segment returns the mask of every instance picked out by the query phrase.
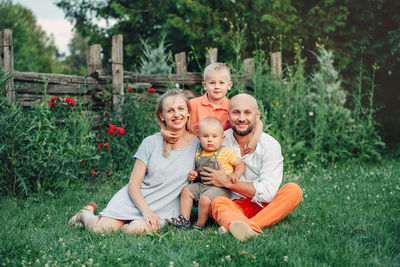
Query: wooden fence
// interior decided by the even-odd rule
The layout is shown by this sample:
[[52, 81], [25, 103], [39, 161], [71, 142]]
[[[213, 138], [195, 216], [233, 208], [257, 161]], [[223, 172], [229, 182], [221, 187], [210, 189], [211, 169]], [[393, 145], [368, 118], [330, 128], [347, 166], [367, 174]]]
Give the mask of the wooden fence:
[[[44, 87], [49, 98], [43, 100], [46, 101], [53, 96], [68, 96], [72, 97], [79, 96], [83, 104], [91, 104], [93, 110], [102, 110], [106, 104], [114, 105], [118, 103], [124, 93], [124, 89], [127, 84], [135, 88], [142, 87], [153, 87], [156, 91], [161, 92], [165, 91], [167, 87], [175, 87], [177, 83], [189, 98], [197, 96], [194, 92], [186, 88], [192, 85], [201, 84], [203, 79], [201, 73], [187, 71], [186, 52], [175, 54], [176, 73], [172, 74], [142, 74], [125, 71], [123, 69], [123, 36], [120, 34], [112, 37], [112, 49], [111, 72], [105, 71], [102, 66], [101, 47], [98, 43], [88, 48], [86, 60], [87, 64], [87, 76], [25, 72], [21, 72], [15, 71], [13, 62], [14, 58], [12, 39], [12, 31], [7, 29], [0, 33], [0, 68], [12, 75], [6, 86], [6, 92], [8, 100], [12, 102], [17, 102], [24, 106], [31, 106], [41, 102], [43, 98]], [[245, 81], [249, 79], [251, 73], [254, 72], [254, 61], [252, 58], [243, 60], [245, 75], [236, 75], [234, 78], [240, 81]], [[271, 70], [277, 75], [281, 75], [281, 57], [280, 52], [275, 52], [271, 58]], [[207, 64], [217, 61], [217, 54], [218, 50], [215, 48], [209, 50], [206, 56]]]

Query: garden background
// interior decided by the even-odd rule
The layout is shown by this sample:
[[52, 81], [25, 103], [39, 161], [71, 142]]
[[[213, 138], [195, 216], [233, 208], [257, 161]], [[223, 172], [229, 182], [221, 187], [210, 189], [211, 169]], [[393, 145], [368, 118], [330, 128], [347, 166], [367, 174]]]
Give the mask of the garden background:
[[[32, 107], [24, 107], [8, 101], [4, 96], [10, 73], [1, 72], [0, 81], [2, 95], [0, 109], [1, 205], [0, 256], [2, 265], [153, 265], [157, 266], [242, 265], [285, 265], [396, 266], [400, 265], [399, 248], [399, 183], [400, 179], [399, 152], [399, 93], [397, 86], [399, 70], [400, 4], [395, 1], [228, 1], [137, 1], [131, 4], [124, 1], [55, 1], [75, 24], [77, 31], [70, 45], [71, 55], [67, 57], [58, 54], [50, 38], [35, 25], [35, 19], [30, 11], [9, 1], [0, 1], [0, 29], [12, 29], [16, 71], [50, 72], [86, 75], [86, 49], [90, 44], [101, 43], [105, 69], [110, 66], [111, 36], [122, 33], [124, 37], [124, 68], [139, 73], [173, 73], [177, 69], [171, 55], [186, 51], [188, 71], [201, 72], [205, 65], [207, 50], [218, 48], [218, 60], [228, 63], [235, 77], [248, 75], [246, 82], [235, 78], [231, 96], [239, 92], [249, 92], [259, 100], [265, 130], [281, 142], [285, 161], [284, 183], [295, 181], [305, 192], [304, 198], [297, 209], [279, 224], [264, 231], [264, 236], [241, 245], [229, 235], [219, 236], [214, 223], [204, 232], [188, 232], [164, 228], [160, 234], [127, 237], [122, 234], [98, 235], [66, 227], [66, 220], [87, 201], [95, 200], [103, 209], [112, 195], [127, 182], [134, 161], [132, 155], [144, 137], [159, 130], [154, 118], [154, 106], [159, 90], [124, 84], [125, 95], [119, 105], [105, 107], [100, 120], [93, 119], [91, 107], [78, 96], [49, 96], [46, 84], [37, 89], [43, 94], [43, 102]], [[272, 74], [270, 64], [271, 53], [282, 51], [283, 71], [281, 75]], [[93, 18], [116, 19], [117, 23], [108, 28], [101, 28], [92, 23]], [[253, 74], [245, 74], [242, 62], [247, 57], [255, 58]], [[182, 88], [201, 94], [201, 87], [169, 83]]]

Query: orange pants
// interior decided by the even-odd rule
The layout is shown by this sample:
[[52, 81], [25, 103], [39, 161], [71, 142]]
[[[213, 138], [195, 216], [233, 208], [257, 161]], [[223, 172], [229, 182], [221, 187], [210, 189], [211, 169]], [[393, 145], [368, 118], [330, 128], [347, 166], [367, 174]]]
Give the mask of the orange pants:
[[263, 207], [252, 201], [248, 198], [238, 199], [233, 201], [225, 197], [219, 197], [214, 200], [211, 205], [212, 209], [211, 212], [213, 217], [219, 225], [223, 226], [229, 229], [229, 226], [232, 221], [242, 221], [247, 223], [254, 231], [262, 233], [261, 227], [269, 227], [277, 223], [289, 214], [298, 205], [302, 198], [303, 192], [297, 184], [293, 183], [288, 183], [278, 190], [278, 192], [270, 203], [263, 203]]

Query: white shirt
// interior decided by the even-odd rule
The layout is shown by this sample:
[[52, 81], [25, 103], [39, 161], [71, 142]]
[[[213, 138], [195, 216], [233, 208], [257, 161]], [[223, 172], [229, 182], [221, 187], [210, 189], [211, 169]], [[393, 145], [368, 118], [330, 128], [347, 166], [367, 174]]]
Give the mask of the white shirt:
[[[277, 140], [265, 133], [262, 134], [257, 144], [256, 150], [250, 154], [246, 154], [242, 158], [239, 145], [234, 137], [232, 128], [225, 131], [225, 137], [224, 145], [229, 147], [238, 155], [246, 165], [246, 169], [244, 173], [240, 178], [240, 181], [247, 182], [253, 182], [256, 192], [252, 200], [258, 204], [265, 203], [270, 203], [276, 194], [282, 181], [283, 171], [283, 157], [281, 151], [281, 147]], [[234, 192], [232, 199], [244, 198], [245, 197], [235, 192]]]

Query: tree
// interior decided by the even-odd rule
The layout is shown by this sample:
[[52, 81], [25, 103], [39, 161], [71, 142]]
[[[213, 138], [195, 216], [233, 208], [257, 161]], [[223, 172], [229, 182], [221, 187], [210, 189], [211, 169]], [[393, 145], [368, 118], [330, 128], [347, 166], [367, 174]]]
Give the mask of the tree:
[[[173, 53], [184, 51], [188, 52], [195, 48], [200, 56], [200, 63], [204, 62], [204, 55], [207, 48], [212, 47], [219, 48], [218, 60], [231, 63], [239, 56], [243, 58], [250, 56], [256, 48], [272, 52], [280, 49], [283, 53], [283, 61], [290, 65], [294, 57], [294, 43], [301, 43], [305, 48], [302, 54], [309, 60], [314, 60], [310, 53], [315, 47], [316, 43], [324, 44], [328, 49], [333, 50], [341, 72], [348, 82], [344, 84], [348, 91], [355, 90], [360, 71], [360, 51], [363, 50], [363, 61], [365, 68], [370, 74], [362, 72], [364, 78], [370, 76], [372, 65], [376, 62], [380, 67], [376, 74], [377, 104], [388, 106], [379, 113], [383, 121], [390, 117], [392, 137], [400, 141], [400, 126], [393, 123], [400, 115], [399, 109], [393, 113], [393, 109], [400, 104], [400, 97], [396, 77], [400, 76], [400, 2], [388, 0], [369, 0], [361, 1], [339, 0], [317, 0], [303, 1], [281, 0], [223, 0], [219, 1], [203, 0], [165, 0], [161, 1], [151, 0], [142, 1], [108, 0], [87, 1], [83, 0], [58, 0], [57, 5], [63, 9], [67, 17], [73, 21], [79, 31], [90, 38], [90, 42], [100, 42], [104, 48], [105, 58], [110, 58], [110, 36], [116, 34], [124, 34], [124, 49], [126, 67], [136, 66], [141, 54], [140, 37], [147, 41], [154, 48], [162, 34], [166, 35], [165, 41]], [[102, 28], [95, 24], [96, 19], [112, 20], [116, 23], [112, 27]], [[189, 69], [200, 70], [192, 62]]]
[[86, 52], [88, 48], [89, 37], [83, 37], [78, 31], [74, 31], [73, 36], [68, 46], [70, 53], [70, 55], [66, 57], [64, 63], [70, 68], [72, 73], [83, 75], [87, 74], [86, 73]]
[[65, 67], [56, 57], [58, 53], [51, 36], [47, 36], [45, 32], [36, 24], [36, 20], [31, 11], [18, 4], [13, 4], [10, 0], [0, 1], [0, 29], [11, 29], [13, 36], [14, 60], [14, 68], [18, 71], [45, 72], [61, 72], [65, 71]]

